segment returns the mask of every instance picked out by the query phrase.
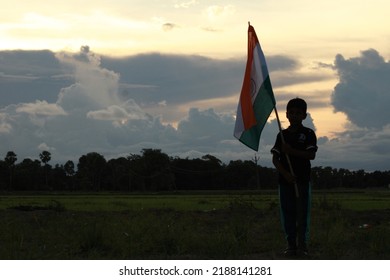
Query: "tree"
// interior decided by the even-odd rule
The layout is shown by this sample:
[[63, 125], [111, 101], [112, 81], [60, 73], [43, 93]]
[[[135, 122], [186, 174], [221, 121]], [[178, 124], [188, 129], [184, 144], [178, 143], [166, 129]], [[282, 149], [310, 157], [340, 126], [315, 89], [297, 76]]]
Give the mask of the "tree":
[[69, 160], [65, 163], [64, 167], [65, 175], [66, 173], [66, 178], [69, 178], [70, 182], [71, 189], [74, 189], [74, 180], [75, 170], [75, 166], [73, 162], [74, 161]]
[[112, 190], [121, 190], [128, 189], [129, 183], [129, 162], [126, 158], [122, 157], [121, 157], [117, 159], [112, 159], [107, 162], [108, 169], [110, 173], [109, 175], [110, 181], [110, 186]]
[[54, 190], [62, 190], [66, 189], [68, 185], [67, 183], [68, 179], [63, 165], [55, 164], [54, 168], [51, 168], [49, 174], [49, 180], [51, 188], [49, 189]]
[[42, 178], [41, 173], [42, 169], [41, 164], [39, 160], [34, 160], [27, 158], [20, 163], [15, 166], [15, 170], [14, 185], [15, 189], [24, 190], [38, 190], [41, 186], [41, 182]]
[[104, 157], [98, 153], [92, 152], [84, 155], [79, 158], [77, 175], [83, 188], [91, 189], [97, 191], [101, 190], [102, 181], [106, 172], [106, 161]]
[[48, 163], [51, 159], [51, 153], [47, 151], [43, 151], [43, 152], [39, 154], [41, 161], [44, 165], [45, 182], [45, 186], [48, 187], [48, 171], [49, 167]]
[[168, 154], [162, 153], [160, 149], [142, 149], [142, 160], [144, 169], [143, 173], [145, 180], [145, 186], [147, 190], [157, 191], [160, 190], [170, 190], [175, 187], [174, 182], [174, 177], [171, 171], [170, 166], [170, 160]]
[[200, 168], [203, 172], [203, 184], [205, 188], [219, 189], [223, 183], [223, 182], [221, 174], [223, 174], [222, 171], [224, 167], [222, 163], [219, 159], [212, 155], [208, 154], [204, 155], [206, 156], [202, 156], [202, 161], [199, 161]]
[[239, 188], [239, 189], [248, 188], [252, 189], [256, 186], [256, 182], [257, 178], [253, 170], [257, 167], [253, 161], [245, 160], [246, 161], [238, 160], [230, 161], [226, 168], [226, 173], [225, 177], [226, 183], [225, 182], [226, 187], [230, 189], [234, 189]]
[[67, 176], [71, 177], [74, 176], [75, 172], [75, 169], [74, 171], [75, 166], [73, 162], [74, 161], [69, 160], [65, 163], [64, 168], [65, 172]]
[[15, 163], [17, 160], [17, 155], [12, 151], [8, 151], [4, 160], [8, 168], [9, 172], [9, 189], [12, 190], [13, 184], [13, 177], [15, 165]]
[[139, 155], [134, 154], [130, 154], [127, 158], [128, 163], [129, 161], [128, 172], [129, 177], [128, 180], [128, 191], [140, 190], [144, 191], [145, 189], [145, 185], [143, 173], [144, 168], [144, 164], [140, 162], [142, 162], [142, 157]]
[[39, 156], [41, 160], [41, 161], [45, 166], [51, 159], [51, 153], [47, 151], [43, 151], [43, 152], [39, 154]]

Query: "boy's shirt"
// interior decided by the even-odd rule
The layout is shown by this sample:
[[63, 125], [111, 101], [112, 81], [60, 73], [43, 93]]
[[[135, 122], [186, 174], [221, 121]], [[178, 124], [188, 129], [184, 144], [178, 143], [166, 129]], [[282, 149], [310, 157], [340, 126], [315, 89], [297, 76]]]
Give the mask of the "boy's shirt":
[[[288, 129], [284, 129], [282, 132], [286, 143], [290, 145], [293, 148], [298, 150], [305, 151], [313, 150], [316, 152], [318, 148], [317, 145], [317, 139], [315, 133], [312, 129], [302, 126], [295, 132], [293, 132]], [[290, 155], [290, 159], [292, 167], [298, 183], [306, 183], [310, 181], [311, 165], [310, 160]], [[281, 137], [279, 132], [277, 136], [276, 141], [274, 146], [271, 150], [271, 153], [278, 155], [281, 162], [286, 169], [286, 170], [290, 170], [287, 160], [286, 156], [281, 150], [282, 142]], [[288, 184], [282, 175], [279, 174], [279, 184]]]

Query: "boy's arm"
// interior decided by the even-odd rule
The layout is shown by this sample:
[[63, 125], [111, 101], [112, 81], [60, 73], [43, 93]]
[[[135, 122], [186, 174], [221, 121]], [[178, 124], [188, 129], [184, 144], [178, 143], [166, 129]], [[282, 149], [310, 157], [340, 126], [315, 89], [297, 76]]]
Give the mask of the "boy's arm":
[[292, 148], [289, 144], [285, 143], [283, 144], [282, 145], [282, 151], [287, 154], [290, 155], [310, 160], [314, 160], [316, 155], [316, 153], [315, 149], [303, 150], [299, 150]]
[[285, 178], [287, 182], [291, 184], [295, 183], [296, 179], [288, 170], [286, 170], [282, 164], [279, 159], [279, 155], [278, 155], [275, 153], [273, 153], [272, 161], [275, 167], [280, 174]]

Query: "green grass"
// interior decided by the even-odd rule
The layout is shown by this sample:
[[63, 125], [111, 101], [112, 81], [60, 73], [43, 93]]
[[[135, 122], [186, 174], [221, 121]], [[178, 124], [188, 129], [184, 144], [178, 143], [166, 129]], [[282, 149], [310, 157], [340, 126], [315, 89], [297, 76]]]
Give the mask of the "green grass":
[[[277, 192], [259, 193], [208, 193], [148, 195], [93, 194], [89, 195], [65, 194], [52, 195], [46, 194], [21, 196], [16, 194], [0, 197], [0, 259], [278, 259], [283, 258], [280, 253], [285, 244], [280, 222]], [[340, 192], [334, 193], [316, 192], [314, 196], [312, 209], [311, 240], [310, 245], [311, 259], [390, 259], [390, 254], [390, 197], [388, 192]]]
[[38, 195], [20, 196], [16, 195], [8, 196], [0, 196], [0, 209], [6, 209], [22, 205], [39, 206], [43, 207], [57, 202], [64, 206], [67, 210], [78, 211], [118, 211], [133, 210], [156, 209], [172, 209], [180, 211], [195, 211], [193, 210], [207, 211], [226, 208], [231, 200], [238, 199], [256, 204], [259, 208], [264, 207], [269, 203], [278, 199], [274, 194], [257, 195], [247, 194], [242, 195], [238, 194], [194, 194], [190, 195], [182, 194], [166, 194], [132, 195], [122, 194], [124, 195], [108, 194], [72, 195], [67, 194], [55, 195]]
[[351, 191], [339, 192], [331, 192], [333, 193], [322, 192], [314, 193], [313, 196], [316, 201], [323, 199], [334, 202], [341, 205], [344, 208], [358, 211], [387, 209], [390, 208], [390, 191], [384, 190], [379, 191], [359, 191], [355, 192]]
[[[225, 194], [220, 192], [211, 193], [185, 194], [143, 194], [134, 195], [105, 193], [107, 194], [54, 194], [14, 195], [0, 196], [0, 210], [22, 205], [29, 205], [34, 207], [45, 206], [58, 203], [64, 206], [67, 210], [76, 211], [117, 211], [132, 210], [155, 209], [171, 209], [181, 211], [192, 211], [196, 210], [205, 211], [223, 209], [227, 207], [232, 200], [239, 199], [244, 202], [252, 203], [258, 208], [262, 209], [266, 208], [270, 205], [278, 202], [277, 191], [262, 192], [264, 193], [254, 192]], [[346, 209], [361, 211], [368, 210], [377, 210], [389, 208], [390, 196], [390, 191], [344, 192], [326, 192], [322, 191], [313, 193], [313, 203], [320, 203], [322, 199], [330, 203], [336, 203]]]

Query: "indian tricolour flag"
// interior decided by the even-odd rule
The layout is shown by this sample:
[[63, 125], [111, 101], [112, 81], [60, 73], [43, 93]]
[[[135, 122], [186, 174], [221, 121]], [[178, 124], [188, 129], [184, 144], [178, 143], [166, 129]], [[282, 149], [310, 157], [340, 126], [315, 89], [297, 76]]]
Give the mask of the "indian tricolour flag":
[[258, 151], [260, 136], [269, 116], [274, 108], [276, 104], [267, 67], [265, 58], [253, 26], [249, 25], [248, 32], [248, 55], [245, 73], [241, 93], [237, 110], [236, 120], [234, 132], [234, 136], [240, 141], [252, 149]]

